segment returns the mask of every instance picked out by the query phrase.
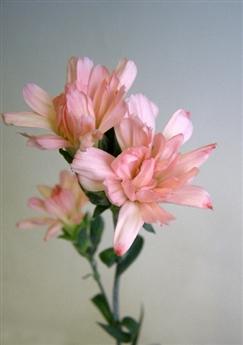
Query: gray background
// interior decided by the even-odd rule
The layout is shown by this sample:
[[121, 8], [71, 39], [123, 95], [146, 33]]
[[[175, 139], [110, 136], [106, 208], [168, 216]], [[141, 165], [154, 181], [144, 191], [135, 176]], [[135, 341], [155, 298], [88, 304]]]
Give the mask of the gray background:
[[[63, 89], [67, 59], [72, 55], [89, 56], [96, 62], [114, 67], [120, 58], [126, 56], [136, 61], [139, 73], [131, 92], [143, 92], [160, 106], [160, 115], [157, 120], [158, 131], [162, 129], [168, 118], [177, 108], [184, 107], [192, 112], [195, 131], [192, 138], [184, 149], [188, 150], [215, 141], [219, 144], [217, 150], [203, 168], [197, 182], [208, 190], [212, 196], [215, 210], [211, 211], [173, 206], [168, 207], [178, 218], [169, 227], [157, 228], [156, 236], [146, 233], [146, 246], [140, 258], [123, 278], [121, 287], [122, 313], [138, 316], [142, 301], [145, 308], [145, 318], [140, 344], [181, 344], [226, 345], [241, 344], [241, 188], [241, 95], [241, 3], [236, 1], [123, 2], [119, 1], [68, 2], [42, 1], [1, 1], [1, 111], [15, 111], [27, 109], [22, 98], [21, 89], [26, 82], [33, 81], [55, 96]], [[2, 345], [106, 345], [114, 343], [94, 323], [102, 318], [88, 300], [98, 291], [92, 280], [82, 280], [82, 276], [89, 272], [89, 268], [63, 240], [51, 240], [47, 244], [42, 241], [44, 229], [21, 231], [15, 228], [16, 221], [34, 215], [26, 206], [27, 197], [37, 194], [35, 187], [39, 183], [54, 184], [57, 180], [59, 171], [65, 167], [65, 163], [56, 152], [44, 152], [25, 147], [25, 139], [16, 133], [19, 129], [3, 127], [1, 139], [1, 195], [2, 229], [1, 233], [2, 291]], [[106, 214], [107, 228], [102, 248], [110, 245], [112, 240], [111, 219]], [[110, 291], [112, 282], [109, 271], [102, 267], [105, 285]]]

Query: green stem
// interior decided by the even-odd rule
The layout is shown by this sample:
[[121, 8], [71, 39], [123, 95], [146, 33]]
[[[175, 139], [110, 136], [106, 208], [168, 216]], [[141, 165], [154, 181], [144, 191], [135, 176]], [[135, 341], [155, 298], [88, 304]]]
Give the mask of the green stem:
[[[120, 311], [119, 302], [119, 294], [120, 280], [120, 276], [118, 270], [118, 264], [117, 262], [116, 266], [114, 279], [112, 295], [113, 299], [112, 298], [113, 306], [113, 313], [115, 321], [119, 321], [120, 317], [119, 316]], [[112, 211], [114, 230], [115, 228], [117, 223], [118, 215], [118, 209], [115, 207], [113, 207]], [[116, 340], [116, 345], [121, 345], [121, 342], [118, 340]]]
[[107, 297], [102, 283], [100, 277], [100, 275], [97, 268], [97, 264], [94, 258], [92, 257], [93, 258], [89, 259], [89, 262], [91, 266], [93, 272], [93, 276], [98, 285], [101, 292], [104, 296], [107, 301], [108, 305], [109, 303], [108, 299]]
[[113, 309], [114, 317], [116, 321], [119, 321], [119, 293], [120, 277], [117, 270], [117, 266], [116, 265], [115, 278], [114, 276], [113, 293]]

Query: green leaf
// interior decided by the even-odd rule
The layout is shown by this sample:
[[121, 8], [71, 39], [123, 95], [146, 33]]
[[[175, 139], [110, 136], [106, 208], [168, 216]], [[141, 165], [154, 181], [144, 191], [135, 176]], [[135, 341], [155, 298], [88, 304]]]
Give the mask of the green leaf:
[[104, 228], [104, 222], [101, 216], [99, 215], [94, 218], [91, 219], [90, 228], [90, 238], [92, 245], [92, 253], [90, 254], [94, 254], [99, 244], [100, 243]]
[[107, 267], [111, 267], [113, 264], [119, 260], [118, 256], [115, 253], [113, 249], [114, 248], [108, 248], [100, 253], [99, 256], [101, 260]]
[[88, 254], [88, 249], [90, 248], [91, 244], [89, 236], [89, 223], [85, 221], [84, 220], [76, 230], [74, 235], [73, 236], [73, 243], [75, 247], [77, 250], [81, 255], [86, 257]]
[[108, 303], [104, 295], [103, 294], [99, 294], [95, 296], [90, 300], [94, 303], [94, 304], [99, 310], [108, 323], [114, 323], [114, 320], [113, 315], [111, 311]]
[[65, 232], [62, 233], [62, 234], [58, 236], [59, 239], [63, 239], [69, 241], [73, 240], [72, 239], [72, 237], [70, 236], [71, 235]]
[[59, 149], [59, 152], [69, 164], [71, 164], [73, 160], [73, 156], [67, 151], [63, 149]]
[[139, 235], [138, 235], [132, 245], [128, 251], [120, 260], [117, 267], [119, 275], [123, 273], [136, 259], [140, 253], [143, 247], [144, 242], [143, 238]]
[[86, 230], [83, 229], [79, 232], [78, 236], [78, 240], [75, 244], [75, 246], [78, 251], [81, 255], [85, 256], [87, 255], [87, 251], [90, 246], [90, 241], [88, 236]]
[[93, 192], [85, 191], [85, 193], [89, 199], [91, 203], [92, 203], [96, 205], [106, 206], [109, 207], [110, 205], [110, 203], [106, 196], [104, 192]]
[[133, 340], [131, 345], [137, 345], [139, 337], [141, 331], [141, 327], [143, 322], [144, 314], [144, 309], [143, 307], [141, 308], [140, 317], [138, 322], [138, 326], [136, 335], [134, 339]]
[[102, 206], [103, 205], [97, 205], [95, 208], [93, 215], [93, 217], [95, 217], [101, 214], [110, 207], [110, 205], [106, 205]]
[[123, 318], [123, 319], [121, 323], [123, 326], [127, 328], [131, 335], [131, 338], [134, 339], [137, 335], [138, 330], [139, 326], [138, 322], [132, 318], [130, 317], [127, 317]]
[[119, 325], [106, 325], [98, 322], [98, 323], [106, 332], [117, 340], [123, 343], [129, 343], [131, 340], [131, 335], [128, 333], [124, 332], [120, 329]]
[[144, 223], [143, 228], [147, 231], [151, 233], [155, 233], [154, 234], [156, 233], [152, 225], [148, 223]]

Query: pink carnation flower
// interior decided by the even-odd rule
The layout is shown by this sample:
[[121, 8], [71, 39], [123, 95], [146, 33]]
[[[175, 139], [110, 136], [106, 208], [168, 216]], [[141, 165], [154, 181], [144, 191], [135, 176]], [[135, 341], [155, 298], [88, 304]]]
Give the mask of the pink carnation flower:
[[54, 98], [48, 95], [45, 91], [35, 84], [31, 83], [27, 84], [23, 90], [23, 96], [26, 102], [33, 112], [29, 112], [7, 113], [3, 114], [3, 120], [7, 124], [25, 127], [41, 128], [49, 130], [52, 133], [36, 136], [25, 134], [29, 139], [27, 144], [43, 149], [71, 148], [75, 150], [79, 148], [85, 148], [93, 145], [96, 141], [100, 139], [105, 132], [117, 124], [125, 114], [126, 110], [126, 105], [124, 101], [124, 96], [126, 92], [131, 86], [136, 76], [137, 71], [136, 66], [133, 61], [125, 59], [120, 62], [115, 70], [111, 74], [105, 66], [95, 65], [88, 57], [80, 58], [73, 57], [68, 61], [67, 76], [67, 81], [64, 92]]
[[77, 180], [76, 176], [66, 171], [62, 171], [60, 174], [60, 180], [59, 184], [52, 187], [42, 185], [38, 186], [38, 189], [43, 198], [33, 197], [28, 200], [28, 206], [33, 209], [47, 213], [49, 216], [36, 217], [21, 221], [16, 225], [20, 228], [28, 229], [37, 226], [47, 225], [48, 229], [44, 239], [47, 240], [60, 232], [63, 227], [69, 227], [80, 223], [84, 215], [82, 209], [88, 200], [87, 198], [81, 189]]
[[171, 118], [165, 127], [163, 133], [154, 134], [154, 123], [157, 112], [157, 107], [143, 95], [131, 96], [128, 102], [129, 112], [116, 128], [116, 133], [118, 141], [122, 150], [121, 154], [115, 157], [97, 148], [90, 148], [83, 152], [78, 150], [72, 164], [72, 169], [78, 174], [81, 184], [90, 191], [105, 191], [107, 196], [112, 203], [120, 207], [114, 238], [114, 248], [117, 255], [123, 255], [130, 247], [144, 223], [168, 224], [174, 217], [158, 204], [169, 203], [205, 208], [212, 208], [212, 203], [209, 194], [200, 187], [192, 184], [193, 179], [199, 173], [199, 168], [207, 159], [215, 147], [214, 143], [184, 154], [179, 152], [181, 145], [189, 139], [192, 133], [192, 125], [189, 113], [183, 110], [178, 110]]

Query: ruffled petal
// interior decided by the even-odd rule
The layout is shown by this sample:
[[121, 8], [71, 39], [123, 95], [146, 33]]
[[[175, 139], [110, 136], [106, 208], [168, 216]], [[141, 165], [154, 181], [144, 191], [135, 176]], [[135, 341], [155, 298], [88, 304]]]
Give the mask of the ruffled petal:
[[147, 127], [143, 125], [143, 124], [137, 117], [133, 116], [128, 116], [130, 117], [123, 118], [122, 120], [115, 128], [116, 137], [121, 148], [123, 150], [130, 147], [135, 147], [142, 146], [149, 147], [152, 141], [152, 131]]
[[137, 73], [137, 68], [134, 62], [125, 58], [119, 62], [114, 72], [117, 76], [118, 77], [120, 82], [119, 85], [120, 87], [124, 86], [126, 92], [127, 91], [128, 91], [132, 85], [136, 77]]
[[68, 118], [68, 122], [69, 132], [73, 135], [71, 136], [77, 137], [85, 135], [91, 132], [95, 129], [95, 117], [94, 113], [91, 99], [86, 95], [82, 92], [80, 92], [76, 89], [69, 88], [66, 97], [67, 102]]
[[78, 174], [78, 178], [80, 183], [85, 190], [93, 192], [103, 191], [104, 190], [104, 186], [103, 182], [98, 182], [83, 176], [79, 175]]
[[51, 129], [51, 126], [48, 118], [34, 113], [28, 112], [15, 112], [11, 113], [5, 113], [2, 115], [4, 123], [8, 125], [13, 125], [23, 127], [40, 128], [47, 129]]
[[69, 142], [64, 139], [63, 138], [56, 135], [49, 134], [49, 135], [32, 136], [27, 134], [22, 133], [22, 135], [29, 138], [28, 142], [27, 140], [27, 145], [33, 147], [35, 147], [41, 149], [56, 149], [65, 148], [70, 146]]
[[130, 114], [136, 115], [142, 122], [144, 124], [150, 128], [151, 128], [154, 133], [155, 127], [155, 119], [158, 114], [159, 110], [157, 106], [145, 96], [142, 94], [136, 94], [130, 96], [127, 101], [129, 113]]
[[105, 79], [109, 76], [109, 72], [105, 66], [97, 65], [93, 67], [90, 77], [88, 88], [88, 95], [92, 98], [93, 98], [96, 91], [99, 86], [103, 81]]
[[164, 224], [168, 224], [170, 221], [175, 219], [173, 215], [166, 211], [162, 208], [156, 203], [143, 203], [139, 205], [142, 216], [144, 222], [149, 223], [159, 223], [160, 225]]
[[77, 64], [76, 68], [77, 70], [77, 74], [76, 79], [77, 77], [76, 84], [76, 85], [79, 91], [83, 91], [83, 92], [87, 93], [89, 81], [92, 69], [94, 65], [93, 61], [87, 57], [83, 57], [85, 58], [80, 58], [77, 60]]
[[140, 209], [137, 203], [127, 201], [121, 208], [119, 212], [118, 220], [115, 231], [114, 240], [114, 250], [119, 257], [125, 254], [132, 244], [144, 222], [142, 218]]
[[37, 85], [33, 83], [28, 83], [23, 89], [23, 96], [26, 102], [32, 110], [33, 110], [38, 114], [49, 117], [53, 114], [54, 110], [52, 99], [44, 90]]
[[212, 209], [212, 202], [210, 196], [208, 192], [199, 186], [187, 185], [182, 188], [174, 191], [167, 196], [166, 197], [164, 201], [170, 203], [172, 203], [182, 205], [191, 206], [201, 208], [207, 208]]
[[111, 168], [111, 164], [114, 159], [114, 157], [106, 152], [96, 148], [89, 148], [85, 151], [79, 151], [77, 152], [71, 165], [73, 171], [77, 173], [81, 178], [81, 182], [83, 177], [90, 181], [94, 182], [94, 184], [98, 183], [103, 183], [105, 179], [115, 176]]
[[144, 160], [141, 166], [140, 171], [137, 176], [133, 179], [133, 183], [137, 188], [146, 186], [147, 185], [151, 183], [153, 178], [154, 172], [155, 162], [154, 158], [152, 158], [150, 159]]
[[123, 205], [126, 201], [127, 200], [126, 195], [125, 195], [121, 185], [121, 181], [120, 181], [116, 179], [106, 179], [104, 183], [106, 193], [111, 202], [117, 206], [119, 206]]
[[77, 71], [77, 64], [78, 58], [76, 57], [71, 57], [68, 62], [67, 67], [67, 83], [74, 83], [76, 81]]
[[183, 134], [184, 140], [184, 144], [190, 138], [192, 133], [193, 129], [192, 123], [190, 117], [190, 113], [182, 109], [180, 109], [174, 113], [168, 122], [163, 131], [163, 135], [168, 139], [179, 134]]

